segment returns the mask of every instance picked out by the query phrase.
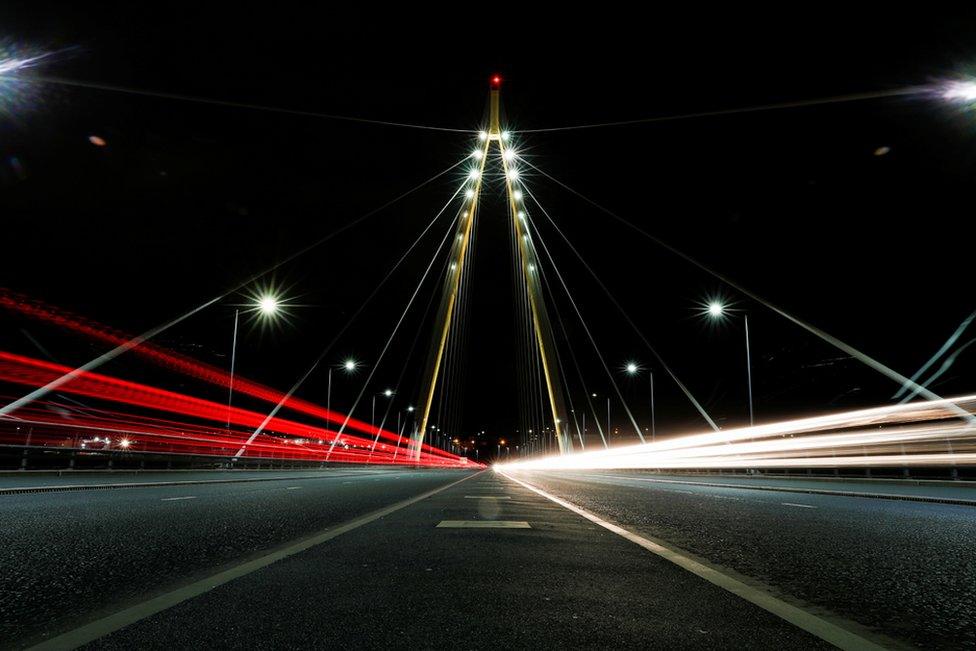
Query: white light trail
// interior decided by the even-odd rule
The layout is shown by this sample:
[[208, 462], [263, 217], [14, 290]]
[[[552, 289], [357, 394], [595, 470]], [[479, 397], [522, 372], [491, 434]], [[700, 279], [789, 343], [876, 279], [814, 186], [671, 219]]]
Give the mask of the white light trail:
[[976, 459], [976, 428], [967, 421], [959, 422], [959, 410], [973, 411], [976, 407], [976, 394], [955, 398], [885, 406], [715, 432], [682, 436], [654, 443], [613, 448], [577, 454], [545, 457], [500, 465], [501, 470], [657, 469], [759, 467], [806, 467], [952, 465], [971, 463]]

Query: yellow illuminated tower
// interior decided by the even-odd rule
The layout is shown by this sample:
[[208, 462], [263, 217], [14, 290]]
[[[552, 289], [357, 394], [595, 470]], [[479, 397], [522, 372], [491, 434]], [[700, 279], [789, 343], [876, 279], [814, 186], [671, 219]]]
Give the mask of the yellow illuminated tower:
[[519, 185], [517, 169], [510, 163], [515, 159], [509, 145], [509, 133], [501, 129], [500, 110], [500, 97], [501, 77], [495, 74], [490, 80], [490, 104], [488, 130], [479, 134], [481, 144], [476, 155], [478, 166], [470, 172], [473, 182], [467, 192], [455, 240], [451, 252], [450, 273], [445, 282], [434, 333], [434, 342], [421, 393], [420, 425], [418, 430], [415, 453], [419, 455], [429, 424], [429, 419], [459, 293], [470, 251], [469, 246], [479, 206], [485, 166], [496, 144], [504, 175], [508, 207], [517, 244], [518, 266], [527, 289], [533, 330], [538, 346], [554, 427], [554, 434], [561, 454], [572, 451], [571, 437], [567, 434], [562, 382], [552, 329], [542, 292], [542, 285], [534, 249], [521, 206], [524, 197]]

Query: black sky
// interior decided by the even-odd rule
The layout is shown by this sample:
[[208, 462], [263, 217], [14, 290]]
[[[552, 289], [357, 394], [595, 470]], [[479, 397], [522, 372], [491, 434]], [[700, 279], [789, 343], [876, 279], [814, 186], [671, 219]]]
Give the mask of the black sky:
[[[491, 72], [505, 75], [504, 102], [510, 127], [517, 130], [665, 115], [888, 89], [957, 77], [976, 65], [976, 14], [855, 15], [820, 7], [815, 14], [667, 14], [617, 10], [545, 20], [512, 15], [475, 19], [318, 12], [275, 4], [220, 10], [187, 6], [56, 8], [33, 3], [5, 7], [0, 14], [0, 42], [9, 50], [65, 50], [37, 74], [297, 109], [465, 129], [481, 126]], [[533, 163], [643, 228], [907, 375], [916, 370], [976, 306], [970, 289], [976, 113], [924, 96], [756, 114], [525, 136], [518, 143]], [[374, 126], [48, 85], [5, 85], [0, 93], [0, 213], [4, 234], [0, 284], [134, 333], [172, 317], [367, 212], [461, 158], [474, 144], [466, 134]], [[885, 402], [897, 387], [535, 175], [526, 180], [657, 349], [722, 424], [742, 423], [746, 412], [741, 316], [748, 311], [752, 331], [758, 416], [763, 419]], [[289, 325], [272, 332], [247, 327], [241, 345], [240, 372], [283, 389], [295, 381], [452, 191], [459, 177], [448, 177], [273, 274], [273, 280], [302, 305]], [[502, 203], [487, 201], [481, 218], [458, 429], [511, 436], [516, 417], [509, 257]], [[629, 358], [649, 364], [651, 355], [552, 232], [542, 229], [613, 370]], [[326, 357], [375, 359], [425, 264], [416, 255]], [[420, 316], [431, 294], [424, 293], [368, 393], [395, 383], [405, 365], [400, 401], [414, 402], [428, 333]], [[233, 310], [225, 304], [165, 334], [161, 343], [224, 365]], [[3, 315], [0, 348], [38, 356], [25, 328], [63, 363], [82, 363], [99, 348]], [[703, 425], [677, 391], [660, 377], [658, 402], [661, 428], [678, 431]], [[697, 301], [721, 293], [739, 310], [730, 324], [712, 329], [695, 316]], [[973, 353], [964, 353], [934, 388], [945, 396], [972, 390]], [[577, 326], [570, 329], [591, 389], [605, 395], [610, 385]], [[644, 379], [630, 383], [616, 374], [641, 423], [648, 421]], [[106, 371], [175, 386], [180, 382], [124, 360]], [[316, 374], [301, 394], [321, 401], [325, 374]], [[337, 386], [337, 406], [352, 402], [352, 382]], [[108, 141], [103, 149], [88, 143], [92, 133]]]

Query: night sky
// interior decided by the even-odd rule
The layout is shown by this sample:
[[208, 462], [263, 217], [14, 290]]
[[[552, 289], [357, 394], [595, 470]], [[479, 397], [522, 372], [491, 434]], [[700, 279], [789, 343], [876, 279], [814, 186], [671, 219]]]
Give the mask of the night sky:
[[[266, 3], [257, 11], [208, 11], [195, 7], [51, 8], [32, 3], [0, 9], [0, 44], [9, 52], [61, 51], [33, 74], [255, 104], [475, 131], [486, 119], [489, 74], [501, 73], [507, 126], [516, 131], [696, 112], [899, 88], [959, 78], [976, 67], [976, 12], [932, 19], [836, 13], [818, 5], [819, 14], [618, 14], [598, 20], [578, 15], [548, 21], [504, 15], [494, 21], [386, 16], [318, 13]], [[518, 135], [518, 148], [532, 162], [578, 191], [771, 301], [910, 376], [976, 307], [971, 289], [976, 110], [918, 96], [661, 123]], [[0, 223], [4, 224], [0, 285], [135, 334], [174, 317], [379, 206], [461, 159], [475, 144], [474, 134], [371, 125], [53, 85], [0, 83]], [[723, 427], [747, 421], [742, 315], [749, 314], [758, 420], [885, 403], [897, 386], [531, 172], [524, 179], [646, 336]], [[285, 390], [303, 373], [463, 178], [455, 172], [265, 277], [294, 304], [289, 321], [271, 330], [249, 323], [242, 330], [237, 367], [242, 374]], [[512, 437], [518, 425], [510, 251], [500, 184], [488, 184], [481, 214], [455, 417], [457, 433]], [[654, 370], [658, 385], [658, 428], [667, 434], [705, 426], [601, 291], [535, 210], [537, 223], [640, 424], [648, 424], [647, 378], [626, 379], [619, 368], [631, 358]], [[327, 354], [328, 364], [352, 355], [370, 365], [379, 353], [443, 231], [439, 226]], [[415, 402], [430, 334], [427, 285], [365, 395], [398, 385], [398, 405]], [[158, 343], [226, 367], [236, 295], [165, 333]], [[35, 342], [62, 364], [81, 364], [103, 350], [90, 342], [5, 314], [0, 319], [0, 349], [43, 358]], [[605, 397], [610, 385], [564, 297], [557, 301], [589, 388]], [[216, 399], [215, 391], [122, 357], [103, 371]], [[972, 391], [976, 347], [961, 354], [932, 389], [943, 396]], [[697, 314], [701, 300], [720, 295], [735, 307], [730, 322], [713, 327]], [[366, 375], [337, 380], [333, 406], [348, 407]], [[298, 394], [324, 403], [325, 370], [314, 374]], [[613, 425], [626, 425], [617, 402]], [[579, 401], [583, 392], [574, 379], [570, 394]]]

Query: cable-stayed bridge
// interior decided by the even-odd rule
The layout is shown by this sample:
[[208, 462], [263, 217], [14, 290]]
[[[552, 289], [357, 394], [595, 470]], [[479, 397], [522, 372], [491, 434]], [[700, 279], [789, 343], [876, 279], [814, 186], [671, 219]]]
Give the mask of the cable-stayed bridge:
[[[413, 646], [440, 647], [898, 648], [912, 644], [963, 648], [973, 640], [972, 552], [976, 395], [937, 395], [938, 382], [965, 348], [971, 315], [918, 371], [898, 370], [748, 286], [576, 189], [551, 172], [544, 153], [532, 148], [533, 133], [567, 132], [932, 94], [922, 87], [682, 115], [527, 130], [508, 126], [498, 75], [490, 79], [483, 127], [464, 129], [309, 112], [32, 74], [37, 57], [0, 65], [12, 83], [138, 95], [155, 101], [201, 103], [225, 110], [266, 111], [395, 129], [430, 130], [457, 138], [462, 156], [438, 162], [439, 172], [197, 303], [136, 335], [11, 288], [0, 289], [0, 307], [11, 321], [62, 335], [90, 354], [80, 364], [59, 359], [23, 329], [35, 351], [0, 350], [0, 442], [8, 471], [0, 476], [0, 508], [12, 525], [2, 534], [11, 558], [0, 573], [7, 595], [0, 602], [4, 645], [41, 648]], [[729, 421], [700, 390], [675, 347], [658, 341], [628, 306], [644, 285], [621, 287], [606, 279], [546, 197], [559, 192], [675, 265], [675, 273], [696, 272], [723, 286], [722, 295], [702, 301], [696, 321], [742, 327], [741, 377], [746, 397], [741, 421]], [[376, 262], [383, 274], [331, 331], [321, 334], [281, 388], [242, 374], [238, 357], [243, 332], [286, 322], [309, 306], [266, 282], [278, 271], [314, 258], [407, 200], [437, 196], [420, 229]], [[754, 390], [754, 352], [749, 326], [760, 314], [851, 360], [893, 394], [888, 403], [827, 410], [815, 403], [789, 417], [768, 418]], [[469, 350], [485, 343], [472, 335], [478, 256], [507, 256], [512, 308], [488, 329], [515, 326], [507, 366], [517, 397], [507, 431], [473, 433], [463, 397]], [[183, 352], [163, 341], [195, 321], [218, 311], [230, 324], [226, 364]], [[611, 358], [599, 321], [642, 343], [641, 360]], [[367, 319], [384, 329], [368, 357], [342, 353]], [[483, 229], [503, 229], [510, 251], [478, 249]], [[610, 311], [594, 309], [573, 281], [582, 277], [594, 285]], [[681, 409], [686, 425], [668, 428], [670, 412]], [[408, 288], [391, 300], [389, 285]]]

